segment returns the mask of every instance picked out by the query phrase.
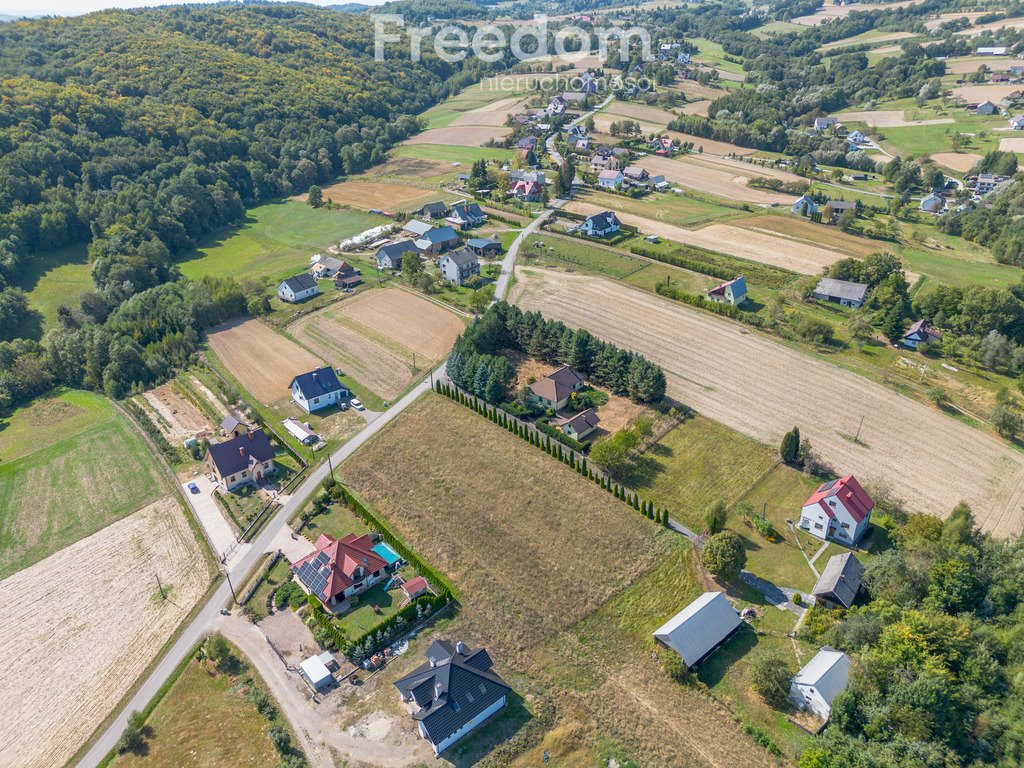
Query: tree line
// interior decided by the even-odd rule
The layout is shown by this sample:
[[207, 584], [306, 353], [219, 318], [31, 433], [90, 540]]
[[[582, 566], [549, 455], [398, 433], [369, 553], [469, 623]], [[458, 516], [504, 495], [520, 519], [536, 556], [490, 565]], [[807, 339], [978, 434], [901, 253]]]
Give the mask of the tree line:
[[573, 330], [560, 321], [547, 320], [538, 312], [524, 312], [516, 306], [503, 301], [493, 305], [457, 339], [447, 361], [447, 374], [456, 385], [494, 404], [505, 402], [509, 398], [511, 385], [515, 382], [515, 369], [501, 351], [510, 349], [523, 352], [546, 363], [567, 365], [598, 385], [640, 403], [653, 403], [661, 400], [665, 393], [665, 377], [662, 369], [641, 355], [622, 349], [597, 338], [585, 330]]

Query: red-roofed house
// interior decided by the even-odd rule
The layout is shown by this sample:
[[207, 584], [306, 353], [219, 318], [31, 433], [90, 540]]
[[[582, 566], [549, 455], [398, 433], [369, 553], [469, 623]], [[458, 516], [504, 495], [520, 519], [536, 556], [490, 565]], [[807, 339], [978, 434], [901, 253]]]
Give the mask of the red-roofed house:
[[322, 533], [315, 543], [316, 551], [292, 564], [291, 569], [303, 590], [318, 597], [328, 610], [333, 610], [349, 597], [360, 593], [376, 583], [386, 575], [388, 562], [373, 549], [374, 542], [369, 535], [358, 536], [350, 534], [339, 540]]
[[429, 583], [421, 576], [417, 576], [403, 583], [401, 587], [406, 596], [406, 600], [410, 601], [426, 593], [429, 589]]
[[534, 202], [540, 200], [542, 191], [540, 184], [536, 181], [519, 180], [514, 185], [511, 191], [514, 196], [521, 201], [528, 202]]
[[821, 540], [832, 540], [850, 546], [856, 543], [867, 528], [874, 502], [854, 476], [850, 475], [821, 485], [807, 500], [802, 508], [799, 527]]
[[670, 137], [665, 136], [657, 138], [652, 141], [651, 147], [656, 155], [664, 156], [674, 154], [677, 150], [677, 148]]

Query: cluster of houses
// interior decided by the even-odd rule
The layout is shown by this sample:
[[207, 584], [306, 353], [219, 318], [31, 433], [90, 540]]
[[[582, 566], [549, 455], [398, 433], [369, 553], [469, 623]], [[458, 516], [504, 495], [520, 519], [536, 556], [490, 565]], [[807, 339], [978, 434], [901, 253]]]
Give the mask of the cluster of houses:
[[797, 215], [810, 216], [820, 212], [824, 214], [822, 219], [825, 223], [836, 224], [841, 216], [848, 210], [856, 211], [857, 203], [841, 200], [830, 200], [821, 205], [808, 195], [804, 193], [791, 204], [791, 211]]
[[564, 413], [574, 393], [582, 391], [584, 387], [584, 379], [582, 375], [567, 366], [563, 366], [527, 386], [534, 402], [547, 409], [555, 412], [556, 416], [549, 421], [550, 426], [557, 428], [565, 435], [575, 440], [580, 441], [589, 436], [598, 426], [600, 421], [594, 409], [588, 408], [576, 413]]
[[818, 117], [814, 119], [812, 128], [814, 133], [820, 133], [831, 130], [834, 135], [845, 139], [849, 149], [854, 150], [866, 144], [870, 143], [866, 136], [859, 130], [848, 131], [845, 125], [834, 117]]
[[320, 294], [319, 281], [333, 279], [335, 288], [349, 291], [362, 283], [361, 273], [358, 269], [344, 261], [331, 256], [317, 255], [312, 258], [310, 270], [285, 279], [279, 284], [277, 292], [280, 299], [288, 303], [299, 303]]
[[487, 218], [478, 203], [463, 200], [448, 206], [441, 202], [431, 203], [416, 213], [423, 218], [409, 220], [402, 228], [403, 237], [379, 245], [374, 257], [379, 270], [401, 270], [404, 258], [420, 259], [425, 257], [435, 262], [443, 279], [455, 285], [464, 285], [480, 273], [480, 258], [501, 254], [501, 243], [488, 238], [469, 238], [463, 243], [461, 232], [483, 225]]

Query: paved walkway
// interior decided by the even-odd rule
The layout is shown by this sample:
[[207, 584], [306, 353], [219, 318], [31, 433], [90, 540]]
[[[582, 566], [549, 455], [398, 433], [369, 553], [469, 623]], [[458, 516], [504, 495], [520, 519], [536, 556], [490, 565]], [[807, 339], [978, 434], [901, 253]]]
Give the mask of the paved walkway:
[[746, 570], [742, 570], [739, 578], [749, 586], [761, 592], [772, 605], [778, 608], [790, 611], [801, 618], [806, 610], [805, 606], [796, 604], [792, 602], [793, 595], [799, 594], [808, 604], [813, 604], [814, 598], [800, 591], [785, 587], [780, 587]]

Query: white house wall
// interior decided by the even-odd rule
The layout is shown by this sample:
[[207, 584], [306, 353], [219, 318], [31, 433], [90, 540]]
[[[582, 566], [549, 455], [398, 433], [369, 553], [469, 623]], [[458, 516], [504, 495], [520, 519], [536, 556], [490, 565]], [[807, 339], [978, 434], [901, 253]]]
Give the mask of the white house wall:
[[443, 751], [473, 730], [499, 710], [505, 706], [507, 697], [503, 696], [485, 710], [472, 719], [449, 737], [434, 745], [435, 755]]

